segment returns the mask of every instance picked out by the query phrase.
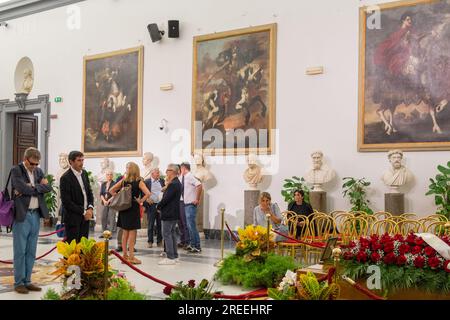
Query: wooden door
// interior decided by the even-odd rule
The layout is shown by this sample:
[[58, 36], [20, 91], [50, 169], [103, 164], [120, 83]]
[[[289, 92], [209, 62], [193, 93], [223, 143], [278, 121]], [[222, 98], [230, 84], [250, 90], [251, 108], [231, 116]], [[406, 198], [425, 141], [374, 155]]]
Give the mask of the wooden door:
[[37, 148], [38, 144], [38, 117], [31, 114], [15, 114], [14, 132], [13, 153], [13, 164], [15, 165], [22, 161], [25, 150], [30, 147], [34, 147]]

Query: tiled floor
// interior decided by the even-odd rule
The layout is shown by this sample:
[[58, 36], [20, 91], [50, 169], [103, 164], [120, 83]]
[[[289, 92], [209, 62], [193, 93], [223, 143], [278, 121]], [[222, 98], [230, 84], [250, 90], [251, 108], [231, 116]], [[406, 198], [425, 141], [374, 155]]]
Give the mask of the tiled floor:
[[[178, 281], [187, 281], [191, 279], [198, 281], [204, 278], [211, 280], [217, 270], [214, 265], [220, 258], [220, 240], [202, 240], [202, 254], [190, 254], [183, 250], [179, 250], [180, 258], [180, 264], [169, 266], [161, 266], [156, 263], [160, 260], [161, 247], [147, 248], [146, 237], [139, 237], [136, 245], [137, 251], [136, 255], [143, 263], [136, 266], [149, 274], [164, 281], [174, 284]], [[47, 289], [51, 287], [60, 292], [62, 286], [59, 280], [54, 280], [49, 273], [54, 270], [53, 265], [61, 256], [55, 250], [44, 258], [36, 262], [32, 280], [44, 288], [42, 292], [31, 292], [25, 295], [16, 293], [13, 289], [13, 265], [0, 263], [0, 300], [36, 300], [41, 299]], [[114, 269], [124, 272], [128, 280], [135, 285], [136, 289], [140, 292], [146, 293], [149, 299], [164, 299], [163, 286], [137, 273], [114, 257], [110, 262]], [[0, 260], [9, 260], [13, 258], [12, 241], [12, 236], [3, 232], [0, 236]], [[39, 239], [37, 254], [39, 256], [53, 248], [60, 239], [54, 236]], [[220, 290], [227, 294], [241, 294], [249, 291], [236, 286], [225, 286], [218, 282], [214, 282], [214, 290]], [[225, 241], [225, 254], [234, 251], [233, 243]], [[89, 235], [99, 241], [100, 232]], [[110, 243], [114, 249], [118, 243], [114, 237]], [[41, 228], [40, 234], [53, 231]]]

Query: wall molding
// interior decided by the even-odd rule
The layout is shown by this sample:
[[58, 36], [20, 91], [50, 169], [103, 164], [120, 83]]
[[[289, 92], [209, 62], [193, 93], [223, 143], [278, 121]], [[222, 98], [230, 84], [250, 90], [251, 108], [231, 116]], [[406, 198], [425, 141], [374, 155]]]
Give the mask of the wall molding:
[[7, 22], [10, 20], [26, 16], [45, 11], [64, 6], [80, 2], [86, 0], [14, 0], [16, 1], [7, 2], [3, 4], [0, 4], [0, 22]]

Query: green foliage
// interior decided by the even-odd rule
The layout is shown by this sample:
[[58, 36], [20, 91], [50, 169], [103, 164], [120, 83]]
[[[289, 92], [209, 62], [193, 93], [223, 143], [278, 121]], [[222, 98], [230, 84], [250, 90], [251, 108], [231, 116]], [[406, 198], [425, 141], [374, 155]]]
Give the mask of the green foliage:
[[[425, 291], [431, 293], [436, 293], [446, 295], [450, 294], [450, 273], [448, 273], [443, 270], [438, 271], [424, 268], [408, 267], [392, 265], [385, 265], [379, 265], [381, 272], [381, 280], [382, 290], [386, 290], [392, 292], [403, 289], [409, 289], [413, 288]], [[343, 261], [342, 264], [344, 270], [344, 274], [355, 280], [368, 276], [366, 273], [369, 263], [362, 264], [354, 261]]]
[[225, 284], [229, 284], [231, 283], [241, 285], [246, 288], [259, 287], [263, 287], [270, 288], [275, 286], [281, 281], [287, 270], [293, 270], [298, 268], [293, 258], [289, 256], [281, 256], [270, 253], [263, 262], [256, 260], [246, 262], [243, 257], [232, 255], [226, 258], [222, 267], [216, 273], [215, 277], [220, 280]]
[[281, 192], [281, 194], [284, 198], [285, 202], [289, 203], [293, 201], [294, 201], [294, 192], [297, 190], [303, 190], [304, 192], [304, 201], [309, 204], [309, 196], [310, 190], [307, 185], [306, 186], [305, 179], [302, 177], [300, 178], [296, 176], [293, 176], [292, 179], [285, 179], [284, 182], [283, 188]]
[[358, 179], [351, 177], [343, 177], [344, 183], [342, 186], [344, 197], [348, 197], [352, 206], [351, 211], [363, 211], [369, 214], [373, 214], [373, 210], [369, 206], [370, 201], [366, 197], [366, 193], [367, 193], [366, 189], [371, 183], [364, 178]]
[[276, 288], [268, 288], [268, 296], [273, 299], [276, 300], [294, 300], [296, 297], [296, 288], [293, 286], [287, 286], [281, 291], [280, 291]]
[[50, 186], [51, 190], [51, 191], [44, 194], [44, 198], [48, 209], [50, 213], [55, 213], [57, 208], [57, 188], [55, 184], [55, 180], [53, 175], [49, 174], [44, 177], [48, 180], [48, 185]]
[[440, 165], [439, 164], [437, 168], [440, 173], [436, 175], [435, 180], [431, 178], [430, 179], [429, 191], [425, 195], [435, 195], [435, 203], [438, 207], [437, 213], [445, 216], [450, 219], [450, 160], [447, 164], [447, 167]]
[[47, 290], [45, 294], [41, 299], [42, 300], [61, 300], [61, 296], [52, 288], [51, 288]]
[[212, 283], [205, 279], [203, 279], [198, 286], [195, 286], [195, 282], [192, 280], [187, 284], [185, 284], [181, 281], [177, 283], [175, 288], [173, 288], [169, 296], [166, 300], [211, 300], [214, 298], [214, 294], [212, 292]]
[[107, 294], [107, 300], [146, 300], [146, 295], [135, 291], [134, 287], [125, 279], [121, 278], [114, 278], [110, 287]]

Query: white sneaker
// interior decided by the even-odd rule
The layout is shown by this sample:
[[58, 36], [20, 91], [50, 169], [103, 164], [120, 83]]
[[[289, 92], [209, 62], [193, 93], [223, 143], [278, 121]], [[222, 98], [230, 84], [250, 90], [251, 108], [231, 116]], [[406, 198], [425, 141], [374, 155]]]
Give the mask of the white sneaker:
[[171, 259], [165, 258], [161, 260], [158, 263], [158, 265], [175, 265], [176, 263], [175, 259]]
[[166, 258], [167, 256], [166, 252], [162, 251], [159, 256], [163, 258]]
[[176, 263], [177, 264], [181, 263], [180, 262], [179, 258], [176, 258], [174, 259]]

